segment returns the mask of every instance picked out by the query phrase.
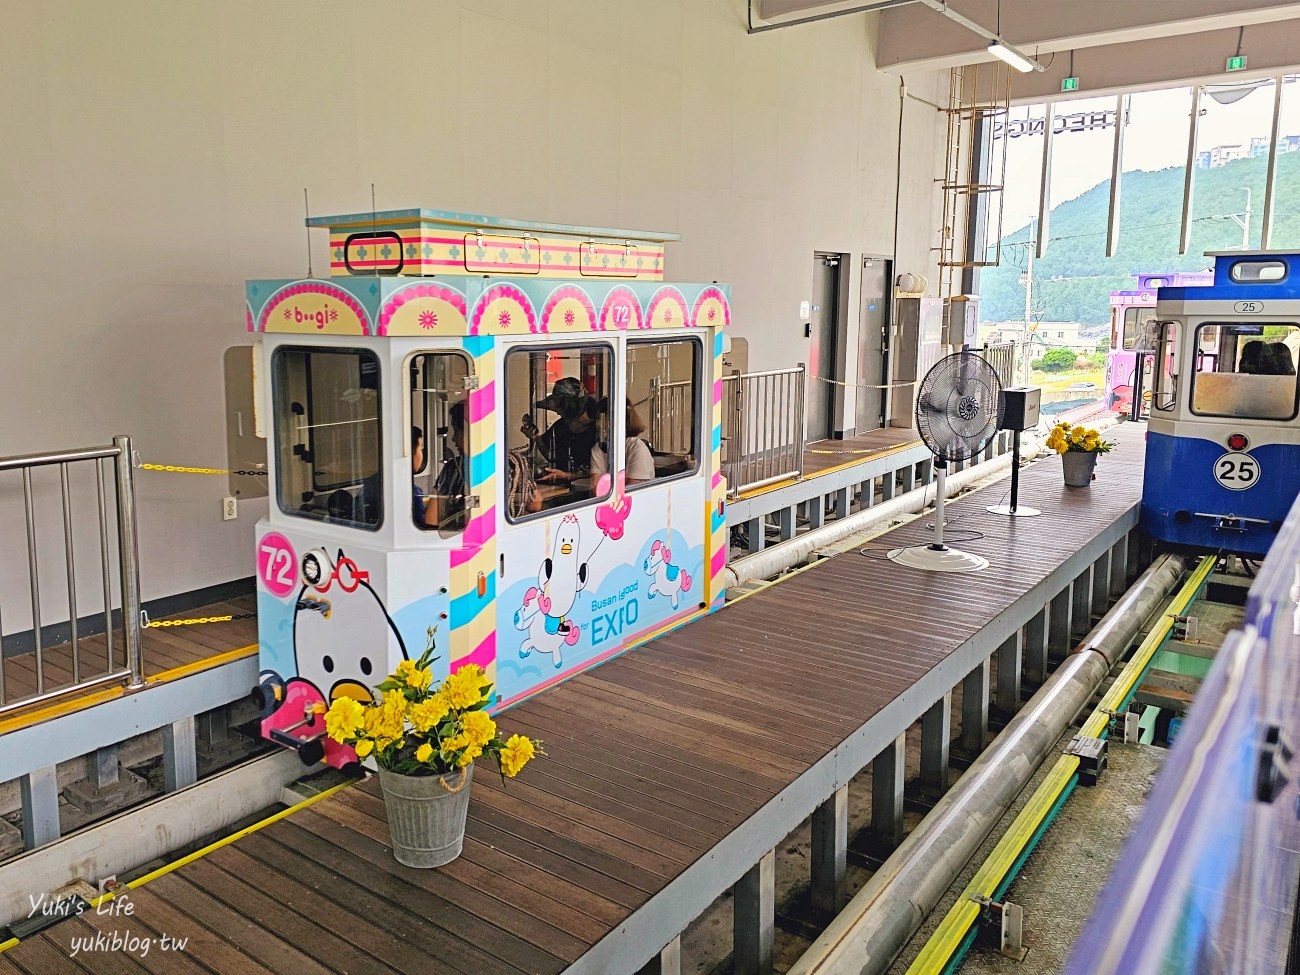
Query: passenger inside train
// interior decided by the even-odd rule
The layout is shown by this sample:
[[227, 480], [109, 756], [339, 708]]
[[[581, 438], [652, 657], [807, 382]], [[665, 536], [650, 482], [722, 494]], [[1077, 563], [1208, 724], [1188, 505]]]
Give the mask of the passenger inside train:
[[[656, 477], [655, 462], [649, 446], [641, 436], [645, 431], [645, 425], [629, 400], [625, 410], [625, 448], [624, 457], [626, 473], [626, 484], [630, 486], [651, 481]], [[599, 405], [601, 440], [592, 450], [590, 465], [592, 479], [597, 480], [609, 471], [608, 448], [610, 433], [608, 400], [603, 400]]]
[[1279, 334], [1295, 340], [1300, 336], [1300, 329], [1293, 325], [1225, 325], [1205, 324], [1198, 327], [1198, 347], [1208, 331], [1217, 331], [1217, 361], [1213, 371], [1199, 371], [1194, 375], [1191, 402], [1193, 413], [1206, 416], [1219, 416], [1243, 419], [1287, 419], [1296, 415], [1297, 384], [1292, 353], [1286, 342], [1276, 339]]

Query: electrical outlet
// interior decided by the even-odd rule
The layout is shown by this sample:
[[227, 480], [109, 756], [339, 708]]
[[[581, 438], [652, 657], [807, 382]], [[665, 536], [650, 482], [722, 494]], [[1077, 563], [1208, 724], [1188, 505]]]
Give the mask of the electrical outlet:
[[223, 499], [223, 520], [233, 520], [237, 518], [237, 501], [235, 497], [227, 497]]

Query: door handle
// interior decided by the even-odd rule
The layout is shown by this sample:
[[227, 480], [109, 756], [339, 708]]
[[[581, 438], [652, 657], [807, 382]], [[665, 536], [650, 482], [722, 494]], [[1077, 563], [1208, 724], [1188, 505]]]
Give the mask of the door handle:
[[812, 326], [810, 322], [805, 324], [805, 337], [812, 338]]

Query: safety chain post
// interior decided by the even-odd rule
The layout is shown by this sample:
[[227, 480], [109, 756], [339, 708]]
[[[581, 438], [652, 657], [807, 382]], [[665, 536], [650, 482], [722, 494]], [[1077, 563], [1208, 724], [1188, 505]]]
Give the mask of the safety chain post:
[[141, 607], [132, 443], [130, 436], [115, 436], [113, 442], [118, 451], [115, 461], [117, 496], [118, 549], [122, 595], [123, 625], [127, 663], [130, 673], [129, 687], [136, 688], [143, 686]]

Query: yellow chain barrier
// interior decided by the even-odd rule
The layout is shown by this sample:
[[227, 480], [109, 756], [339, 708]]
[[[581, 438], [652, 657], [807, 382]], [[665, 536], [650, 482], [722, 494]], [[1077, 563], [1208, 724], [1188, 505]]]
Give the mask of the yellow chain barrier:
[[203, 624], [255, 618], [255, 613], [236, 614], [186, 619], [152, 621], [148, 617], [147, 612], [141, 611], [141, 625], [145, 628], [157, 628]]
[[232, 470], [170, 465], [146, 464], [137, 464], [140, 469], [166, 472], [215, 475], [267, 476], [267, 472], [263, 470]]

